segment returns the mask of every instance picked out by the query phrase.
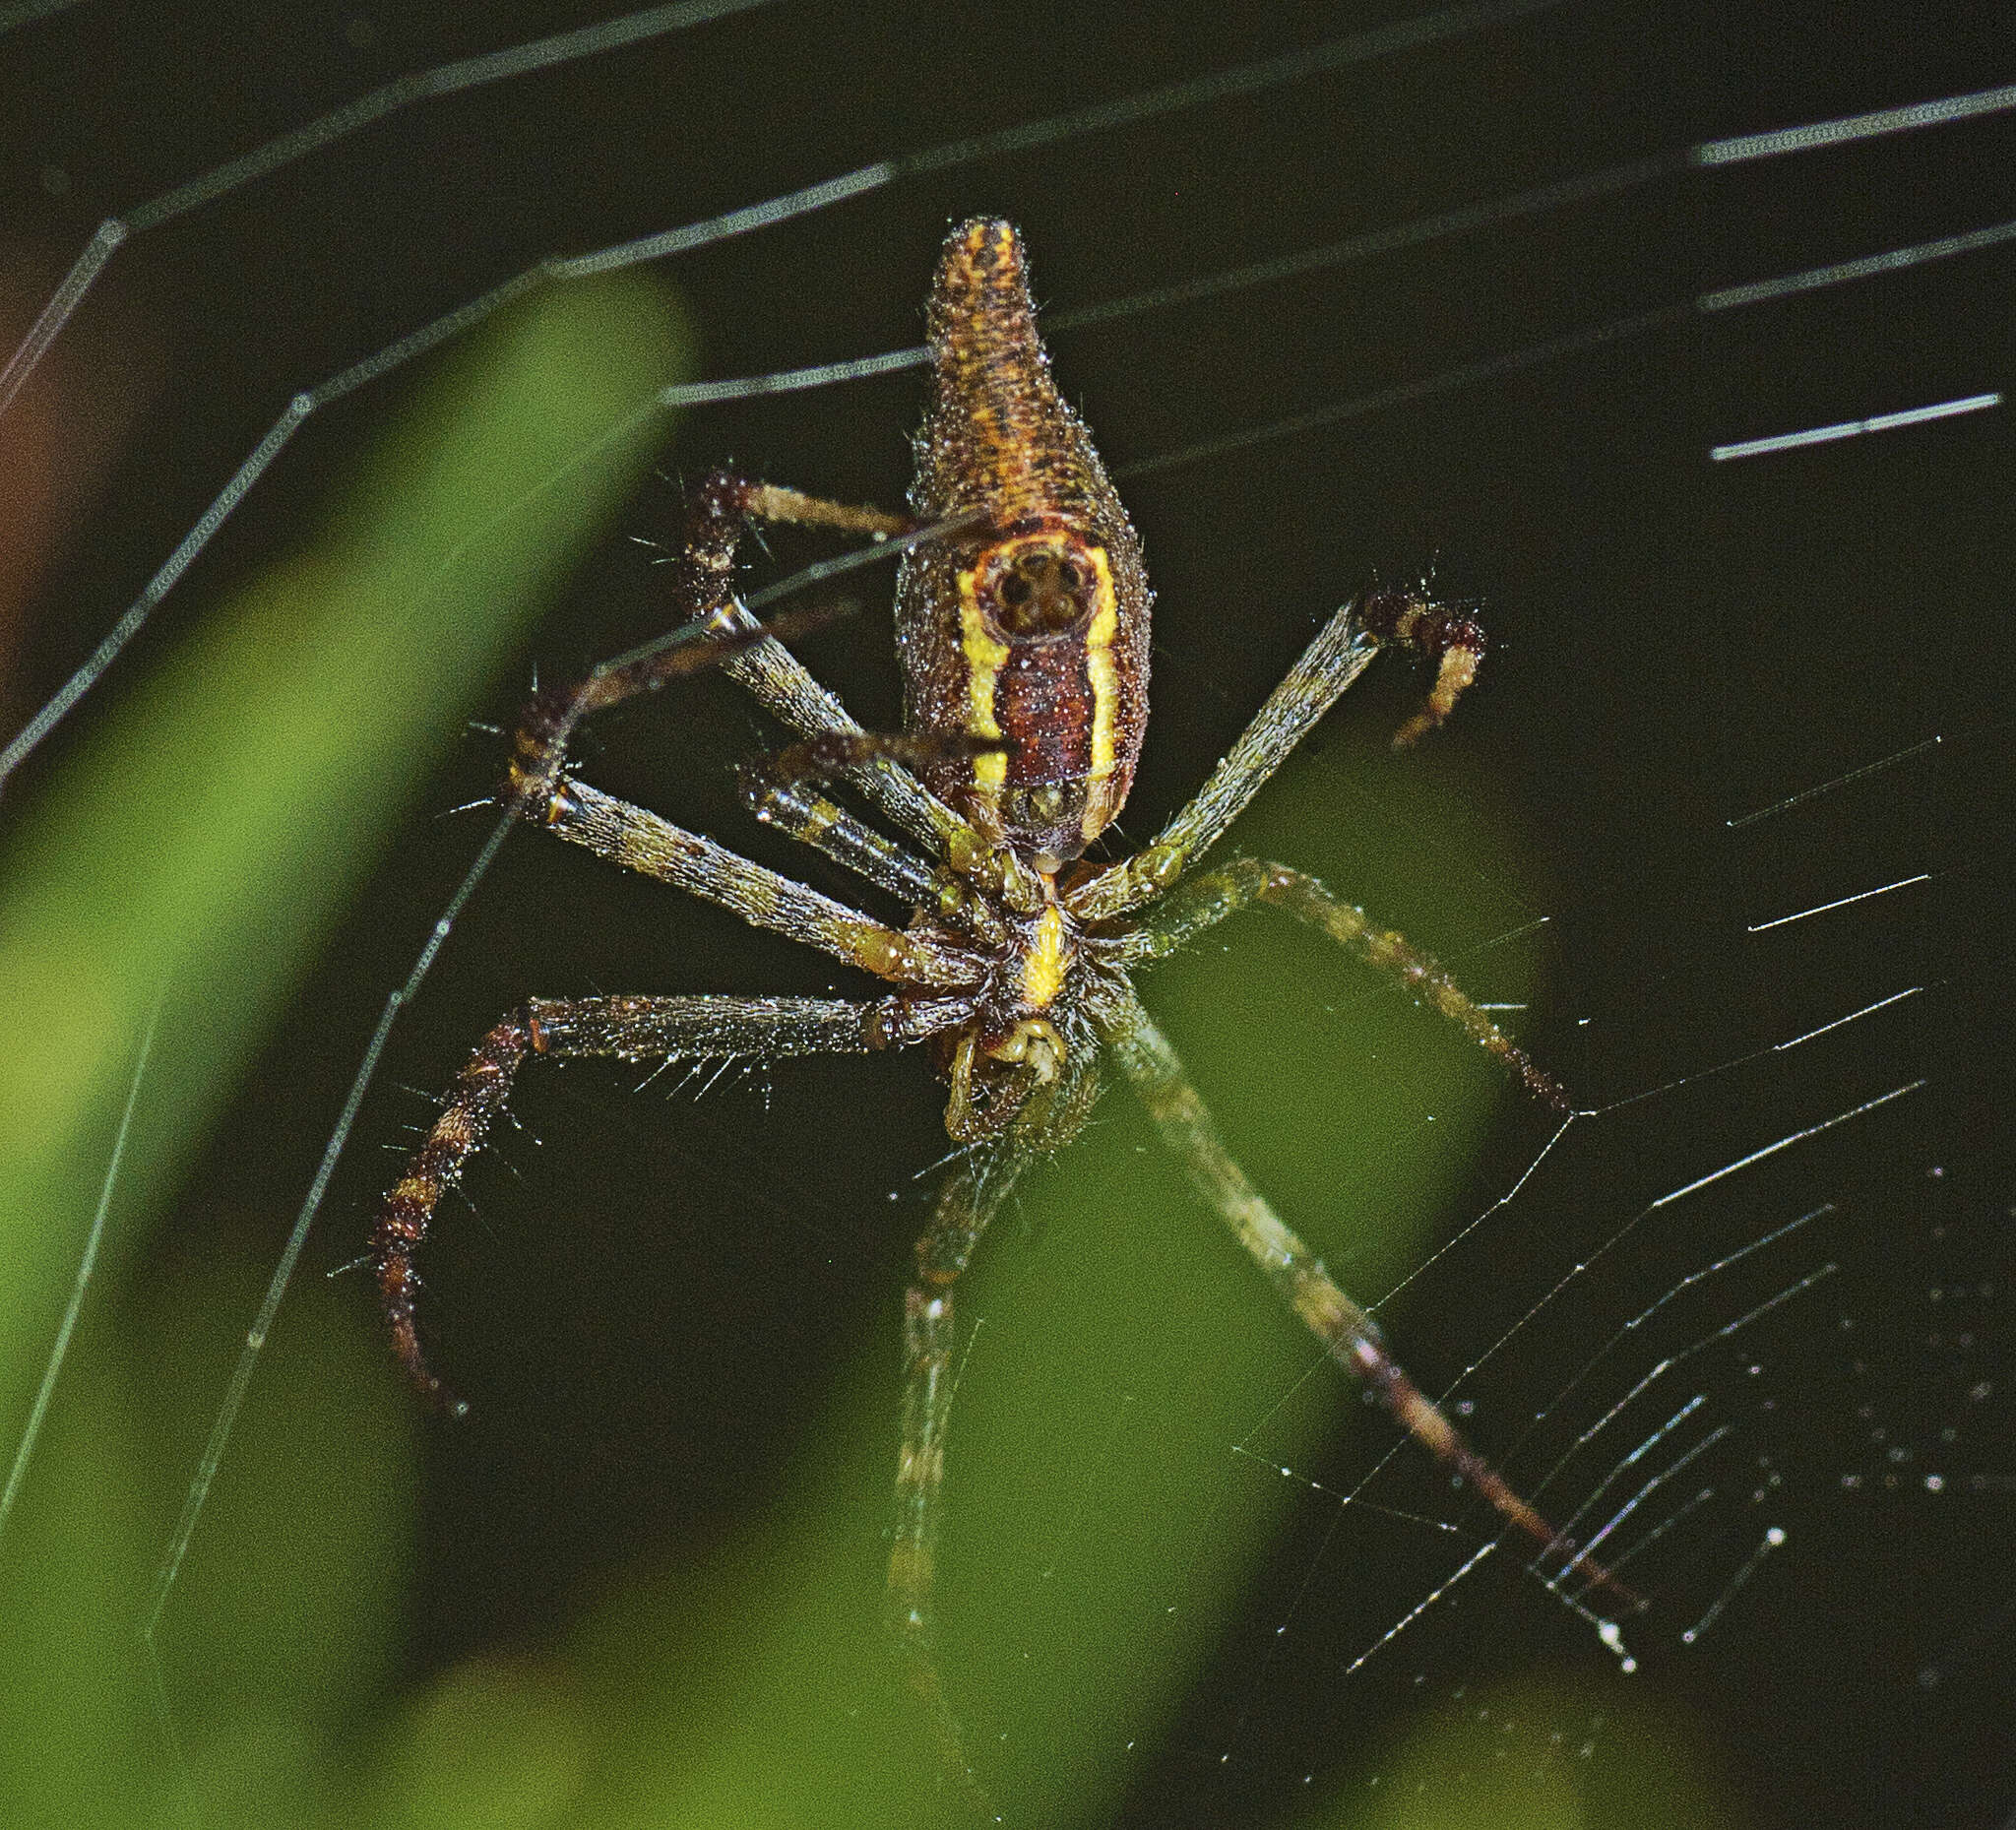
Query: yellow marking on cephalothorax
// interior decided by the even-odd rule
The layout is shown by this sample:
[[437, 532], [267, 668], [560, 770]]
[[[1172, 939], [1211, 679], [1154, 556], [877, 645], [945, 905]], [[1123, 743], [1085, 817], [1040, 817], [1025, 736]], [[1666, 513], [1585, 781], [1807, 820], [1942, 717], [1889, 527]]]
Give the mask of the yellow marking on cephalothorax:
[[1023, 979], [1025, 1002], [1037, 1009], [1046, 1008], [1062, 987], [1066, 968], [1065, 931], [1062, 909], [1054, 901], [1044, 908], [1038, 923], [1036, 943], [1025, 958]]
[[1087, 795], [1081, 827], [1088, 842], [1105, 828], [1111, 816], [1096, 787], [1111, 775], [1115, 760], [1115, 733], [1119, 689], [1118, 672], [1112, 650], [1118, 622], [1118, 607], [1106, 550], [1095, 546], [1089, 549], [1096, 574], [1096, 609], [1086, 632], [1086, 663], [1088, 684], [1093, 698]]
[[[990, 633], [978, 604], [975, 570], [963, 567], [958, 574], [962, 651], [968, 667], [968, 709], [966, 726], [969, 736], [998, 741], [1002, 734], [995, 713], [995, 697], [998, 674], [1009, 654], [1009, 647]], [[1008, 757], [1005, 749], [980, 753], [972, 759], [974, 786], [991, 798], [997, 797], [1005, 783]]]

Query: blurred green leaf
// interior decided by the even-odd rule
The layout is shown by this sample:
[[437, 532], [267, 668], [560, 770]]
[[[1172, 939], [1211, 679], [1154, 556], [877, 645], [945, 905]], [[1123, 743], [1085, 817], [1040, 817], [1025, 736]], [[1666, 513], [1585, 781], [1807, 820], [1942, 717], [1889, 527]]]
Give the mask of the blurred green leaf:
[[[0, 1008], [11, 1040], [0, 1068], [0, 1414], [23, 1417], [94, 1202], [141, 1034], [157, 997], [164, 1004], [99, 1275], [109, 1285], [231, 1096], [240, 1071], [377, 855], [384, 831], [647, 462], [656, 416], [638, 411], [677, 371], [678, 338], [662, 297], [634, 281], [552, 290], [457, 350], [420, 389], [320, 534], [212, 616], [144, 683], [107, 682], [120, 701], [75, 750], [0, 856]], [[148, 1366], [106, 1363], [118, 1350], [87, 1325], [0, 1553], [0, 1788], [18, 1821], [116, 1820], [211, 1767], [202, 1748], [171, 1749], [148, 1699], [147, 1660], [133, 1636], [165, 1525], [140, 1512], [155, 1497], [127, 1418], [152, 1395]], [[290, 1429], [291, 1473], [266, 1463], [270, 1490], [302, 1506], [239, 1548], [237, 1632], [254, 1603], [306, 1674], [359, 1634], [382, 1637], [386, 1580], [356, 1571], [399, 1566], [405, 1524], [383, 1516], [346, 1541], [316, 1489], [396, 1494], [386, 1431], [341, 1426], [310, 1410]], [[244, 1820], [273, 1822], [293, 1736], [284, 1688], [230, 1726], [261, 1801]]]

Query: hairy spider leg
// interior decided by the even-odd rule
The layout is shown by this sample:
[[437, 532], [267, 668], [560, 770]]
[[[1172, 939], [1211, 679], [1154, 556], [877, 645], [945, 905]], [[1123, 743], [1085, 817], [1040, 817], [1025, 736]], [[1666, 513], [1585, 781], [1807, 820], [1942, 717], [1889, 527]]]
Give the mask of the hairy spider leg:
[[[972, 986], [972, 962], [921, 933], [899, 931], [653, 813], [578, 782], [565, 781], [547, 797], [545, 829], [617, 864], [724, 907], [746, 921], [911, 987], [955, 992]], [[514, 1071], [526, 1048], [543, 1046], [517, 1014], [504, 1019], [479, 1042], [408, 1172], [383, 1201], [374, 1247], [382, 1296], [399, 1358], [420, 1393], [438, 1407], [447, 1403], [418, 1347], [412, 1312], [416, 1281], [411, 1262], [443, 1190], [456, 1178], [506, 1100]], [[902, 1010], [881, 1014], [860, 1046], [898, 1045], [929, 1033], [937, 1016], [929, 1000], [914, 1000]], [[625, 1035], [624, 1046], [648, 1055], [649, 1027]], [[613, 999], [596, 1003], [647, 1011], [664, 1000]], [[622, 1053], [625, 1047], [598, 1045], [584, 1052]], [[745, 1052], [716, 1048], [685, 1051], [704, 1053]], [[806, 1050], [780, 1046], [779, 1054]], [[766, 1001], [746, 1000], [753, 1011]]]
[[1121, 958], [1128, 964], [1166, 958], [1226, 917], [1254, 904], [1280, 910], [1322, 931], [1373, 968], [1399, 979], [1418, 1000], [1428, 1004], [1512, 1074], [1530, 1095], [1565, 1117], [1572, 1109], [1565, 1091], [1513, 1041], [1461, 990], [1444, 969], [1395, 931], [1377, 928], [1357, 907], [1345, 903], [1313, 876], [1278, 863], [1244, 856], [1186, 880], [1147, 913], [1121, 941]]
[[[754, 696], [765, 709], [807, 735], [801, 743], [742, 771], [743, 797], [757, 817], [824, 852], [868, 881], [914, 905], [953, 907], [966, 898], [898, 846], [829, 799], [793, 789], [800, 778], [877, 761], [901, 762], [896, 745], [863, 733], [833, 695], [814, 681], [782, 642], [831, 619], [833, 611], [814, 607], [760, 622], [728, 595], [734, 551], [749, 517], [888, 536], [912, 530], [908, 519], [741, 478], [724, 470], [709, 476], [687, 503], [684, 545], [667, 564], [674, 572], [668, 588], [684, 630], [711, 619], [705, 640], [661, 648], [597, 667], [586, 680], [536, 694], [515, 731], [508, 792], [526, 818], [540, 824], [564, 774], [566, 746], [582, 718], [703, 667], [720, 666]], [[957, 818], [891, 766], [872, 781], [899, 796], [890, 813], [920, 812], [911, 823], [934, 840]], [[834, 745], [858, 746], [840, 756]]]
[[[1303, 738], [1337, 703], [1379, 650], [1355, 599], [1338, 609], [1307, 646], [1199, 789], [1147, 847], [1130, 856], [1071, 883], [1064, 900], [1077, 917], [1091, 923], [1115, 916], [1162, 897], [1178, 881], [1193, 860], [1215, 844]], [[1389, 594], [1420, 606], [1428, 603], [1416, 593]]]
[[1392, 737], [1393, 748], [1406, 748], [1447, 720], [1461, 694], [1475, 681], [1484, 654], [1485, 638], [1480, 626], [1469, 616], [1414, 593], [1389, 591], [1372, 593], [1363, 603], [1362, 616], [1368, 629], [1382, 642], [1408, 646], [1438, 663], [1436, 676], [1426, 700]]
[[[580, 719], [718, 660], [775, 715], [808, 732], [807, 743], [858, 736], [892, 817], [914, 805], [931, 838], [968, 827], [913, 781], [761, 623], [726, 596], [734, 547], [749, 514], [875, 533], [903, 532], [902, 520], [721, 474], [710, 478], [688, 507], [688, 545], [674, 562], [672, 593], [691, 620], [713, 616], [718, 640], [660, 650], [598, 669], [586, 681], [536, 694], [516, 730], [506, 793], [525, 819], [614, 863], [725, 907], [749, 922], [923, 993], [970, 989], [973, 965], [923, 934], [902, 932], [641, 807], [565, 777], [565, 746]], [[762, 1052], [760, 1041], [747, 1050], [652, 1047], [649, 1015], [621, 1035], [586, 1028], [542, 1043], [522, 1011], [505, 1017], [477, 1045], [408, 1171], [383, 1202], [373, 1244], [381, 1293], [398, 1358], [420, 1393], [437, 1408], [460, 1411], [420, 1353], [413, 1310], [418, 1282], [412, 1259], [443, 1191], [456, 1180], [501, 1109], [526, 1049], [623, 1055]], [[745, 777], [745, 797], [762, 817], [907, 901], [982, 916], [985, 905], [837, 805], [760, 769]], [[962, 999], [912, 996], [899, 1010], [864, 1005], [846, 1048], [901, 1046], [963, 1013]], [[585, 1002], [647, 1012], [666, 1000], [617, 999]], [[757, 1013], [778, 1000], [714, 1000]], [[525, 1010], [568, 1008], [549, 999]], [[779, 1044], [774, 1055], [808, 1051]]]
[[930, 1222], [915, 1243], [916, 1272], [905, 1299], [902, 1433], [896, 1484], [896, 1513], [887, 1577], [887, 1619], [912, 1691], [933, 1721], [944, 1768], [957, 1776], [984, 1810], [987, 1801], [967, 1758], [962, 1730], [945, 1694], [935, 1655], [934, 1560], [942, 1523], [945, 1445], [955, 1386], [952, 1363], [956, 1333], [953, 1291], [992, 1218], [1027, 1167], [1066, 1146], [1084, 1125], [1099, 1092], [1098, 1050], [1087, 1049], [1059, 1080], [1038, 1090], [1001, 1134], [965, 1156], [939, 1188]]
[[[538, 819], [540, 803], [556, 789], [564, 772], [568, 742], [583, 718], [661, 687], [670, 678], [717, 662], [728, 664], [737, 677], [776, 670], [768, 656], [759, 664], [756, 650], [788, 654], [748, 612], [732, 601], [733, 559], [748, 518], [761, 515], [883, 536], [910, 532], [908, 519], [829, 502], [717, 472], [693, 493], [686, 504], [683, 544], [670, 562], [667, 590], [679, 627], [713, 619], [709, 633], [721, 647], [700, 643], [697, 656], [681, 643], [659, 645], [597, 666], [585, 679], [539, 690], [527, 707], [514, 733], [508, 783], [508, 800], [531, 819]], [[739, 649], [741, 654], [727, 657], [721, 649]]]
[[526, 1053], [662, 1060], [866, 1052], [870, 1047], [874, 1004], [805, 998], [693, 995], [533, 999], [506, 1015], [484, 1036], [454, 1082], [442, 1108], [405, 1174], [385, 1196], [373, 1235], [372, 1258], [396, 1356], [416, 1390], [433, 1408], [457, 1417], [468, 1409], [428, 1367], [418, 1343], [413, 1304], [419, 1282], [412, 1260], [442, 1196], [461, 1176], [505, 1105]]
[[972, 963], [923, 932], [896, 930], [781, 873], [747, 859], [716, 842], [684, 830], [654, 812], [571, 780], [554, 795], [545, 830], [616, 864], [723, 906], [751, 924], [823, 951], [880, 977], [925, 987], [947, 989], [972, 983]]
[[1560, 1560], [1561, 1572], [1573, 1571], [1635, 1607], [1642, 1605], [1635, 1595], [1548, 1523], [1480, 1455], [1389, 1354], [1375, 1321], [1339, 1287], [1304, 1241], [1284, 1223], [1228, 1152], [1203, 1102], [1188, 1080], [1171, 1045], [1135, 999], [1128, 1017], [1108, 1040], [1112, 1054], [1203, 1200], [1217, 1213], [1285, 1301], [1337, 1361], [1366, 1385], [1402, 1428], [1489, 1502], [1501, 1516]]
[[[1004, 897], [1014, 909], [1032, 911], [1042, 897], [1030, 869], [925, 788], [894, 753], [906, 740], [869, 734], [780, 641], [759, 639], [724, 662], [724, 669], [769, 713], [808, 742], [830, 744], [849, 738], [861, 740], [860, 750], [836, 766], [854, 770], [854, 779], [875, 807], [960, 875]], [[688, 619], [708, 618], [723, 634], [753, 638], [762, 626], [730, 592], [733, 554], [750, 516], [883, 536], [913, 533], [917, 525], [909, 518], [834, 503], [720, 471], [707, 477], [688, 501], [684, 547], [670, 559], [673, 599]], [[801, 751], [799, 765], [805, 774], [831, 773]], [[925, 752], [911, 738], [913, 758]]]
[[998, 943], [1006, 933], [1002, 922], [984, 898], [973, 895], [966, 881], [948, 867], [931, 868], [803, 781], [782, 777], [769, 758], [741, 770], [743, 799], [755, 817], [813, 849], [911, 907], [934, 910], [988, 944]]
[[[823, 951], [916, 992], [971, 990], [973, 964], [922, 934], [901, 932], [651, 812], [565, 777], [566, 747], [580, 720], [706, 665], [721, 664], [768, 710], [803, 735], [797, 757], [744, 774], [744, 796], [761, 817], [914, 904], [966, 915], [968, 926], [985, 932], [991, 913], [947, 870], [934, 871], [831, 801], [803, 789], [791, 777], [861, 765], [862, 787], [891, 817], [916, 831], [936, 852], [974, 868], [998, 852], [893, 760], [905, 742], [865, 734], [835, 697], [729, 593], [734, 552], [751, 516], [883, 536], [909, 533], [909, 520], [722, 473], [711, 475], [688, 502], [685, 542], [671, 563], [669, 591], [684, 627], [708, 620], [710, 640], [661, 647], [602, 665], [581, 681], [537, 693], [517, 726], [504, 795], [520, 816], [609, 860], [727, 908], [752, 924]], [[412, 1311], [418, 1281], [411, 1262], [443, 1190], [457, 1178], [504, 1103], [523, 1051], [539, 1046], [516, 1012], [495, 1025], [472, 1054], [405, 1177], [386, 1195], [374, 1238], [381, 1292], [398, 1357], [419, 1392], [438, 1408], [456, 1408], [420, 1353]], [[902, 1007], [879, 1011], [861, 1046], [903, 1045], [965, 1014], [960, 997], [912, 996]], [[979, 880], [1005, 893], [1028, 874], [1012, 861]], [[623, 1053], [627, 1044], [584, 1046], [583, 1052]]]

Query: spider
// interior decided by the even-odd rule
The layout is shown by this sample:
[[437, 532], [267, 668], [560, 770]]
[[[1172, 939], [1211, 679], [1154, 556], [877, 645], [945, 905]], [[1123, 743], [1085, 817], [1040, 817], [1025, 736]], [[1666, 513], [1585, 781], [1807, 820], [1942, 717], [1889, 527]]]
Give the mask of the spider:
[[[1140, 852], [1101, 866], [1081, 856], [1122, 810], [1145, 731], [1151, 598], [1138, 539], [1080, 420], [1058, 396], [1037, 327], [1021, 239], [1006, 221], [974, 219], [946, 240], [926, 309], [933, 377], [907, 517], [842, 505], [718, 472], [693, 494], [670, 587], [685, 620], [721, 641], [720, 663], [800, 739], [742, 775], [751, 811], [914, 911], [907, 928], [889, 926], [568, 774], [566, 744], [583, 716], [655, 687], [690, 664], [692, 648], [645, 650], [535, 697], [519, 722], [503, 796], [523, 818], [618, 864], [723, 905], [755, 925], [821, 949], [888, 982], [873, 1000], [704, 994], [530, 998], [479, 1041], [376, 1222], [373, 1259], [396, 1353], [416, 1389], [439, 1410], [464, 1409], [428, 1367], [416, 1337], [414, 1255], [440, 1199], [478, 1149], [528, 1055], [755, 1059], [923, 1045], [949, 1092], [944, 1123], [962, 1152], [936, 1196], [905, 1299], [902, 1432], [888, 1580], [888, 1617], [913, 1688], [935, 1722], [948, 1769], [972, 1782], [933, 1655], [932, 1570], [953, 1381], [954, 1291], [990, 1220], [1027, 1167], [1066, 1145], [1087, 1122], [1108, 1064], [1133, 1088], [1202, 1197], [1330, 1356], [1366, 1384], [1398, 1423], [1561, 1565], [1621, 1595], [1627, 1592], [1514, 1492], [1394, 1360], [1371, 1317], [1342, 1290], [1235, 1164], [1130, 978], [1236, 911], [1257, 903], [1308, 923], [1406, 985], [1496, 1058], [1539, 1100], [1566, 1113], [1566, 1096], [1431, 961], [1301, 871], [1249, 857], [1190, 870], [1386, 642], [1419, 649], [1439, 663], [1431, 694], [1395, 742], [1439, 725], [1476, 673], [1483, 637], [1474, 622], [1414, 590], [1373, 591], [1330, 619], [1190, 803]], [[907, 690], [904, 733], [866, 733], [731, 594], [735, 547], [752, 518], [819, 526], [907, 541], [897, 591], [897, 643]], [[897, 842], [820, 790], [842, 775], [903, 835]]]

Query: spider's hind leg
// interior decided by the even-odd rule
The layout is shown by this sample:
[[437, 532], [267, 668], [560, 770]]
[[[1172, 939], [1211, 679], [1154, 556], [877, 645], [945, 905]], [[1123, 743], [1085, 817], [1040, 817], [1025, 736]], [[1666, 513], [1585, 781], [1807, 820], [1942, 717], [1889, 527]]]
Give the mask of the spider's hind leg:
[[681, 543], [663, 565], [676, 635], [597, 667], [585, 679], [540, 690], [523, 712], [515, 731], [506, 795], [520, 812], [536, 821], [559, 786], [572, 733], [584, 718], [664, 685], [666, 681], [765, 644], [762, 628], [732, 600], [733, 564], [743, 532], [752, 519], [788, 522], [882, 537], [911, 531], [909, 518], [833, 502], [717, 471], [688, 496]]
[[1485, 635], [1476, 620], [1467, 614], [1435, 602], [1419, 591], [1386, 590], [1370, 593], [1359, 605], [1359, 617], [1365, 629], [1383, 643], [1395, 643], [1412, 648], [1436, 663], [1436, 678], [1424, 703], [1393, 735], [1393, 748], [1406, 747], [1446, 721], [1462, 693], [1475, 681], [1485, 651]]
[[1338, 610], [1305, 649], [1199, 790], [1143, 851], [1074, 882], [1066, 899], [1081, 921], [1105, 920], [1160, 899], [1215, 844], [1386, 643], [1412, 647], [1438, 662], [1437, 679], [1426, 703], [1394, 736], [1401, 747], [1445, 720], [1463, 690], [1475, 679], [1484, 647], [1483, 633], [1472, 618], [1442, 606], [1416, 589], [1377, 589]]

